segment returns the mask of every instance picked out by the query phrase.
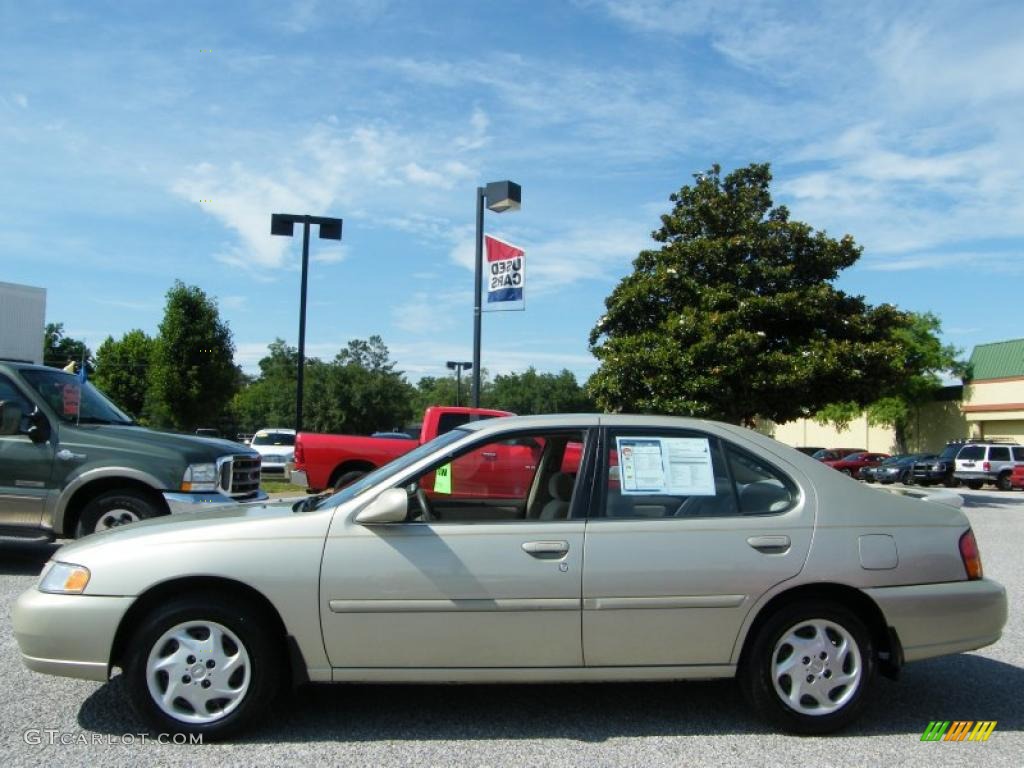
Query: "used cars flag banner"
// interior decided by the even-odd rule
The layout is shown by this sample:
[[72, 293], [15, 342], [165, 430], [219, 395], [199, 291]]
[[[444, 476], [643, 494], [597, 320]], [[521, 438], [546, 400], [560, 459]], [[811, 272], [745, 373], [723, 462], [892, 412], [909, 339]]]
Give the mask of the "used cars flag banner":
[[516, 246], [489, 235], [484, 235], [487, 266], [487, 302], [490, 309], [522, 309], [524, 301], [524, 251]]

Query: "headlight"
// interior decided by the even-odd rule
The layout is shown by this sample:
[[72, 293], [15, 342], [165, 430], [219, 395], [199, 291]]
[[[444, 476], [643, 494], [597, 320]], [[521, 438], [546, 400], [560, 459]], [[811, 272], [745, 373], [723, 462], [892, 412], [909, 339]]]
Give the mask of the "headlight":
[[183, 476], [181, 486], [181, 491], [212, 491], [216, 490], [217, 475], [217, 468], [214, 463], [190, 464], [186, 469]]
[[81, 594], [85, 590], [90, 578], [90, 573], [88, 569], [82, 566], [63, 562], [54, 562], [44, 570], [37, 588], [43, 592], [59, 594]]

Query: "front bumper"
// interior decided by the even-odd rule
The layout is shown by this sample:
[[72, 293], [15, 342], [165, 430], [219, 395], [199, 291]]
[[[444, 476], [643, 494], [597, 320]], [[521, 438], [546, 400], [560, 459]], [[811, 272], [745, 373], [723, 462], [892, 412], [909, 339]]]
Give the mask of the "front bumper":
[[198, 492], [194, 493], [178, 492], [167, 492], [163, 494], [171, 513], [193, 512], [206, 508], [222, 508], [227, 506], [255, 504], [265, 503], [269, 498], [267, 493], [261, 490], [243, 499], [236, 500], [220, 492]]
[[866, 594], [872, 598], [883, 612], [888, 625], [894, 628], [900, 640], [906, 662], [977, 649], [992, 644], [999, 639], [1007, 618], [1007, 600], [1005, 588], [997, 582], [987, 579], [982, 580], [866, 589]]
[[105, 682], [109, 677], [110, 657], [116, 630], [134, 598], [84, 595], [59, 595], [40, 592], [35, 586], [20, 595], [13, 608], [12, 615], [13, 630], [24, 663], [28, 668], [41, 673]]

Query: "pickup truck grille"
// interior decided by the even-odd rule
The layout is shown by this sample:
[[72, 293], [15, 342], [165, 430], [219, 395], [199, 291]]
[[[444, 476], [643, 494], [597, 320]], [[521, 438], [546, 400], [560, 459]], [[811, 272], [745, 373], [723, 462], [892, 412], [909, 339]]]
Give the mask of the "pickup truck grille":
[[261, 470], [261, 460], [260, 456], [236, 455], [229, 458], [221, 463], [219, 483], [220, 489], [233, 498], [242, 498], [254, 494], [259, 490]]

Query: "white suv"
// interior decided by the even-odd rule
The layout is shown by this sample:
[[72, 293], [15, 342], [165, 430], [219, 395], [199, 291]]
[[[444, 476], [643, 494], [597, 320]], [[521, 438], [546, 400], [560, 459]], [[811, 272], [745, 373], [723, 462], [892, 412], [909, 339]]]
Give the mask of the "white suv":
[[290, 480], [290, 465], [294, 458], [295, 430], [282, 428], [267, 428], [256, 431], [249, 446], [262, 455], [262, 471], [264, 476], [271, 477], [279, 476], [285, 480]]
[[1014, 467], [1017, 463], [1024, 464], [1024, 447], [1018, 444], [989, 442], [969, 442], [963, 446], [956, 455], [954, 477], [972, 489], [978, 490], [985, 483], [992, 483], [1000, 490], [1012, 490], [1010, 478]]

